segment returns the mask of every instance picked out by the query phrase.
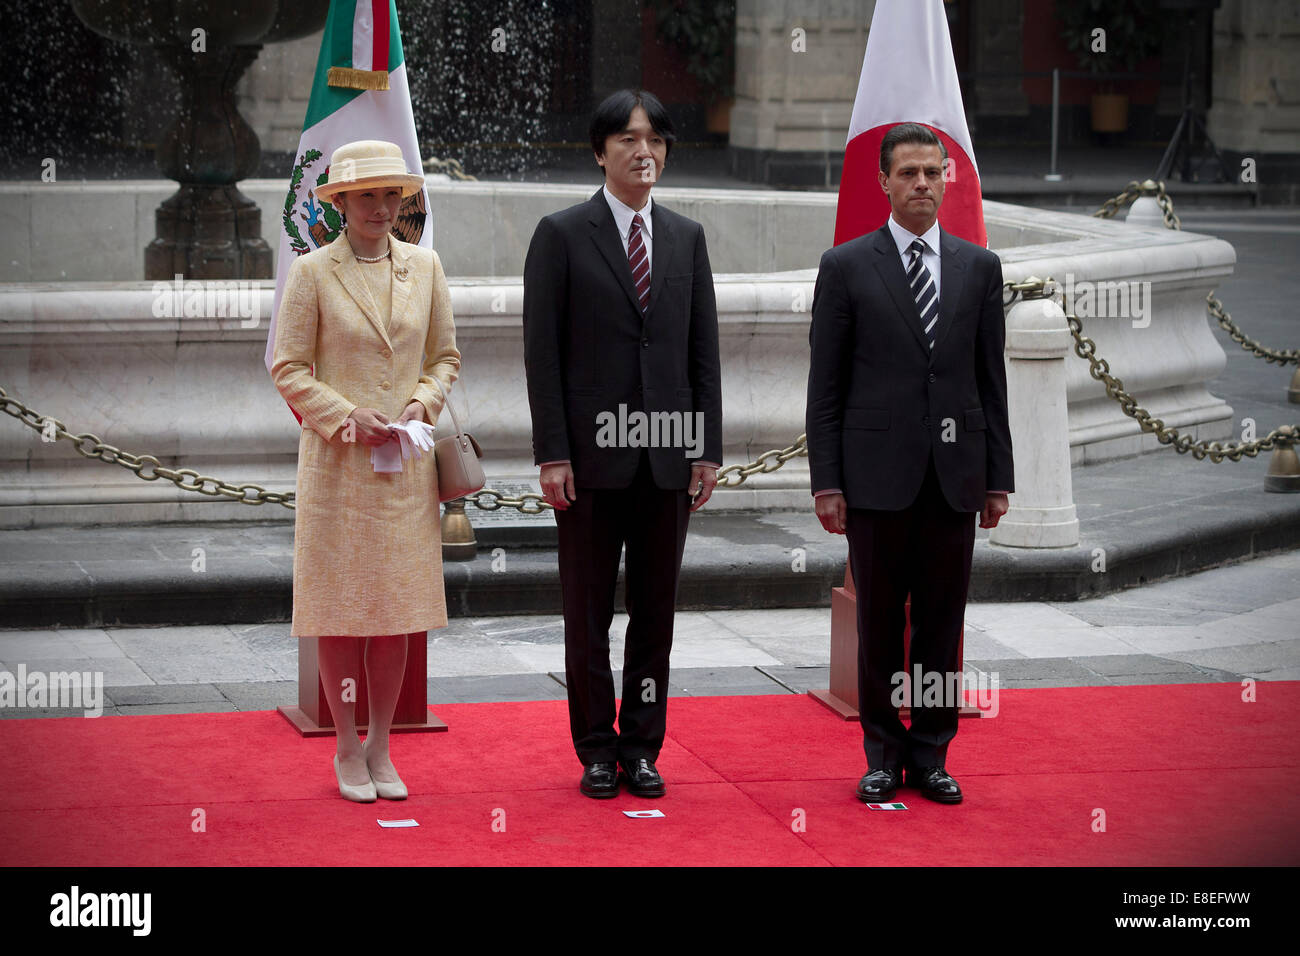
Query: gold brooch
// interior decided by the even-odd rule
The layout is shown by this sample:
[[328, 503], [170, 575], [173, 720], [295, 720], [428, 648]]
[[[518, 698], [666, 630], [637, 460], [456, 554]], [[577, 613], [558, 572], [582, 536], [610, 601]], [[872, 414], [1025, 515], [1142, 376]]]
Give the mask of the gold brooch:
[[407, 267], [403, 266], [394, 268], [394, 276], [399, 281], [405, 281], [407, 277], [408, 271]]

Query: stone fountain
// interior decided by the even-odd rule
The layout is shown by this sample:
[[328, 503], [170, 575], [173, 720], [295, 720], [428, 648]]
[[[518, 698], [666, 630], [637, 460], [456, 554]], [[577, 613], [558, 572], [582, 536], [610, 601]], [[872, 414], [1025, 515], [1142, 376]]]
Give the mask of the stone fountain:
[[322, 27], [328, 8], [326, 3], [259, 0], [232, 5], [203, 0], [170, 0], [166, 3], [131, 0], [72, 0], [73, 11], [91, 30], [116, 41], [151, 45], [173, 69], [180, 83], [180, 101], [172, 123], [159, 140], [156, 154], [159, 171], [181, 187], [156, 210], [156, 236], [145, 249], [145, 279], [169, 279], [178, 274], [191, 279], [250, 279], [271, 277], [273, 266], [271, 248], [262, 236], [260, 208], [235, 186], [257, 170], [260, 150], [257, 134], [239, 114], [235, 101], [236, 83], [264, 45], [308, 35]]

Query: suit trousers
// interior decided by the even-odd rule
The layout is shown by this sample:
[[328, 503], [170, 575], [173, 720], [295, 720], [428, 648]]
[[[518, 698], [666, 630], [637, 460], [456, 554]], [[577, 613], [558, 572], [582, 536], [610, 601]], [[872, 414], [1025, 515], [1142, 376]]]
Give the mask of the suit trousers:
[[[556, 512], [559, 566], [565, 627], [565, 661], [571, 733], [578, 758], [585, 764], [644, 758], [656, 761], [665, 736], [668, 679], [678, 581], [689, 518], [690, 495], [683, 489], [667, 490], [655, 486], [647, 454], [643, 451], [636, 475], [630, 487], [618, 489], [576, 488], [577, 497], [566, 510]], [[609, 631], [613, 615], [620, 554], [626, 544], [625, 608], [629, 618], [625, 641], [621, 705], [615, 732], [615, 693], [609, 657]]]
[[[970, 577], [975, 530], [974, 513], [953, 511], [942, 493], [932, 457], [915, 502], [899, 511], [848, 508], [846, 526], [855, 589], [859, 643], [858, 665], [859, 709], [869, 770], [943, 766], [949, 741], [957, 734], [959, 700], [944, 698], [940, 706], [924, 706], [913, 696], [910, 728], [903, 726], [894, 699], [904, 667], [903, 638], [907, 623], [905, 603], [910, 593], [910, 675], [919, 665], [923, 675], [938, 672], [946, 689], [959, 679], [961, 636]], [[922, 690], [912, 681], [912, 695]]]

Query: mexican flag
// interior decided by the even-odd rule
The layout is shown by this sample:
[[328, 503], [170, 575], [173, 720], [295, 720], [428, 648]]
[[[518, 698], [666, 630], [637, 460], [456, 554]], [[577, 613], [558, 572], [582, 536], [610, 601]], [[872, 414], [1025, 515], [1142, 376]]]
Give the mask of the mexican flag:
[[943, 0], [876, 0], [848, 136], [838, 201], [834, 243], [842, 243], [883, 226], [891, 211], [889, 201], [878, 182], [880, 144], [887, 130], [901, 122], [916, 122], [932, 128], [946, 147], [950, 161], [945, 174], [945, 194], [937, 217], [942, 228], [956, 236], [987, 247], [978, 170], [964, 112]]
[[[331, 243], [342, 229], [341, 219], [330, 204], [315, 197], [314, 187], [329, 180], [328, 162], [336, 147], [358, 140], [385, 140], [401, 147], [409, 172], [423, 174], [401, 43], [395, 0], [331, 0], [313, 81], [312, 91], [281, 217], [281, 228], [274, 303], [265, 357], [267, 369], [271, 369], [275, 335], [275, 321], [287, 273], [294, 258]], [[430, 248], [432, 244], [427, 191], [423, 189], [403, 201], [393, 233], [402, 240]]]

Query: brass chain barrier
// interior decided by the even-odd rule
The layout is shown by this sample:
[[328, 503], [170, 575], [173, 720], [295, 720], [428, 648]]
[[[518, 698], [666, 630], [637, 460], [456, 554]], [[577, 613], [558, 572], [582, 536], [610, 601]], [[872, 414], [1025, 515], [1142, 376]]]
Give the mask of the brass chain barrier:
[[1092, 213], [1093, 218], [1112, 218], [1121, 210], [1142, 196], [1154, 196], [1162, 211], [1164, 223], [1167, 228], [1175, 230], [1181, 229], [1181, 222], [1173, 210], [1173, 204], [1165, 189], [1164, 183], [1148, 180], [1144, 182], [1130, 181], [1123, 191], [1116, 196], [1105, 201], [1099, 209]]
[[1207, 296], [1208, 311], [1218, 323], [1241, 348], [1252, 353], [1257, 357], [1263, 358], [1266, 362], [1284, 365], [1291, 363], [1300, 364], [1300, 349], [1290, 349], [1280, 350], [1268, 348], [1250, 338], [1236, 325], [1212, 291]]
[[[84, 457], [120, 465], [148, 482], [162, 478], [172, 481], [179, 489], [214, 497], [222, 496], [250, 505], [277, 503], [294, 510], [295, 492], [271, 492], [254, 483], [234, 484], [212, 476], [205, 476], [191, 469], [172, 469], [162, 465], [157, 456], [137, 455], [108, 444], [91, 433], [73, 434], [61, 421], [39, 413], [11, 396], [0, 386], [0, 410], [44, 435], [52, 433], [55, 440], [69, 440], [76, 451]], [[791, 446], [764, 452], [755, 461], [742, 465], [729, 465], [718, 472], [718, 489], [737, 487], [753, 475], [775, 472], [789, 459], [807, 455], [806, 436], [800, 435]], [[494, 489], [486, 488], [463, 499], [481, 510], [490, 511], [513, 507], [524, 514], [537, 515], [554, 508], [540, 494], [531, 492], [512, 496]]]
[[541, 514], [548, 510], [554, 510], [554, 506], [545, 501], [541, 494], [530, 492], [517, 496], [510, 496], [496, 490], [486, 488], [474, 494], [465, 496], [464, 501], [486, 511], [494, 511], [504, 507], [514, 507], [524, 514], [535, 515]]
[[[1254, 458], [1261, 452], [1292, 445], [1300, 438], [1300, 425], [1281, 425], [1262, 438], [1247, 442], [1227, 442], [1194, 440], [1156, 418], [1138, 404], [1136, 399], [1124, 389], [1122, 380], [1111, 373], [1108, 362], [1097, 355], [1095, 342], [1084, 334], [1081, 319], [1071, 311], [1070, 305], [1061, 289], [1061, 303], [1074, 343], [1075, 354], [1089, 362], [1091, 377], [1103, 383], [1108, 396], [1118, 402], [1125, 414], [1137, 421], [1143, 432], [1153, 433], [1162, 445], [1172, 445], [1178, 453], [1189, 453], [1197, 460], [1208, 458], [1215, 464], [1227, 459], [1238, 462], [1243, 456]], [[1029, 280], [1019, 283], [1005, 282], [1004, 287], [1004, 302], [1009, 305], [1026, 292], [1043, 292], [1056, 281], [1050, 278], [1043, 280]]]
[[[1173, 230], [1181, 230], [1181, 221], [1174, 211], [1172, 198], [1167, 194], [1164, 183], [1147, 180], [1141, 183], [1132, 180], [1119, 195], [1105, 201], [1092, 215], [1098, 218], [1112, 218], [1120, 210], [1142, 196], [1154, 196], [1161, 209], [1165, 226]], [[1300, 349], [1273, 349], [1262, 345], [1248, 336], [1233, 320], [1212, 291], [1206, 296], [1208, 312], [1228, 335], [1245, 350], [1269, 363], [1285, 364], [1300, 364]]]
[[717, 489], [735, 488], [742, 484], [750, 477], [756, 474], [767, 474], [776, 471], [792, 458], [808, 456], [806, 434], [800, 434], [792, 444], [783, 449], [770, 450], [761, 454], [753, 461], [744, 465], [732, 465], [722, 468], [718, 473]]
[[209, 476], [204, 476], [191, 469], [172, 469], [162, 465], [157, 457], [149, 455], [136, 455], [106, 443], [91, 433], [72, 434], [60, 420], [40, 414], [8, 395], [0, 386], [0, 410], [44, 435], [53, 434], [54, 440], [69, 440], [76, 451], [84, 457], [119, 465], [131, 471], [143, 480], [152, 481], [162, 478], [172, 481], [179, 489], [214, 497], [222, 496], [251, 506], [275, 502], [293, 510], [295, 494], [274, 492], [252, 483], [234, 484]]
[[[792, 458], [807, 456], [806, 435], [801, 435], [787, 448], [770, 450], [761, 454], [753, 461], [743, 465], [729, 465], [719, 470], [716, 490], [738, 487], [754, 474], [768, 474], [774, 472]], [[554, 508], [539, 493], [528, 493], [513, 497], [493, 489], [485, 489], [465, 498], [466, 504], [472, 504], [483, 510], [494, 511], [504, 507], [513, 507], [525, 514], [537, 515]]]

